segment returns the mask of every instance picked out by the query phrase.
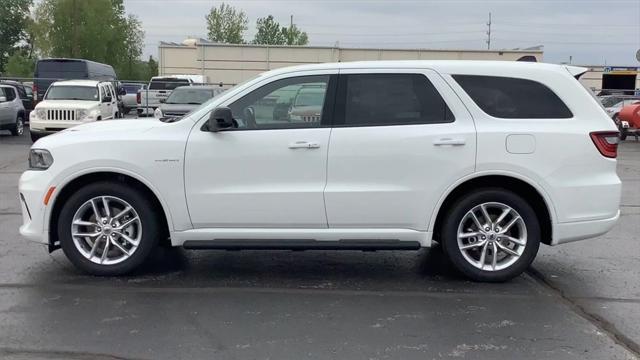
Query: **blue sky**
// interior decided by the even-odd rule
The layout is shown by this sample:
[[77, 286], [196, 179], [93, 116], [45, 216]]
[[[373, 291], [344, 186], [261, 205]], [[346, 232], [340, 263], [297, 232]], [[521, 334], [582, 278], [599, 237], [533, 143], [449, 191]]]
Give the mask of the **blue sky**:
[[[247, 41], [253, 38], [256, 18], [271, 14], [282, 24], [288, 23], [292, 14], [296, 24], [308, 33], [311, 45], [333, 45], [337, 42], [344, 47], [486, 49], [488, 13], [492, 12], [492, 49], [521, 48], [544, 44], [544, 61], [553, 63], [568, 62], [571, 55], [573, 64], [592, 65], [617, 65], [640, 66], [634, 55], [640, 47], [640, 0], [593, 1], [589, 0], [513, 0], [491, 1], [473, 0], [425, 1], [369, 1], [365, 0], [321, 1], [234, 1], [228, 0], [227, 3], [245, 11], [249, 19], [249, 28], [245, 35]], [[206, 37], [205, 16], [211, 7], [219, 5], [221, 1], [201, 0], [125, 0], [126, 12], [137, 15], [142, 22], [146, 34], [144, 55], [156, 55], [158, 42], [162, 40], [179, 42], [190, 36]]]

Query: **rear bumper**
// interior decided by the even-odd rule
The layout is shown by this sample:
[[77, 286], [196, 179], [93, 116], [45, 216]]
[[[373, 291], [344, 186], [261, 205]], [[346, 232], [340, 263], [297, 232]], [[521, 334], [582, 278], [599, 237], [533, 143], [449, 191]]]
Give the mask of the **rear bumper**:
[[564, 223], [559, 223], [554, 226], [554, 235], [551, 245], [556, 245], [581, 240], [596, 237], [605, 234], [614, 227], [620, 216], [620, 212], [619, 209], [615, 216], [610, 218], [594, 220]]

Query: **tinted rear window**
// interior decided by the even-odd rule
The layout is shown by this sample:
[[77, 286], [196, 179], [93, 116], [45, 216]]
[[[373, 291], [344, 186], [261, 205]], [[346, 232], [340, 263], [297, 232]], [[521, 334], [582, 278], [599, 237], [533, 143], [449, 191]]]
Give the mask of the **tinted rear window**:
[[425, 75], [419, 74], [350, 74], [340, 76], [340, 94], [344, 93], [344, 106], [344, 118], [336, 119], [336, 126], [378, 126], [424, 124], [443, 123], [454, 121], [454, 116], [437, 90]]
[[515, 78], [491, 76], [463, 75], [453, 75], [454, 78], [477, 105], [486, 113], [494, 117], [514, 119], [521, 118], [572, 118], [573, 114], [558, 96], [550, 89], [541, 83], [530, 80]]
[[124, 84], [126, 85], [122, 85], [122, 87], [126, 92], [128, 94], [136, 94], [142, 87], [142, 85], [130, 84]]
[[172, 90], [176, 88], [176, 87], [188, 85], [191, 83], [186, 79], [164, 78], [160, 78], [158, 79], [152, 79], [149, 86], [149, 90]]

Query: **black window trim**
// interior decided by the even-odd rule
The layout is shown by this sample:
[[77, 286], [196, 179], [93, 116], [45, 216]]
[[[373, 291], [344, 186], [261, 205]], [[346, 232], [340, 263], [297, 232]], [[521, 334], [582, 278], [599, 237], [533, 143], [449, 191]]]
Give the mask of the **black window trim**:
[[[551, 88], [545, 84], [539, 81], [527, 78], [510, 76], [500, 75], [472, 74], [459, 73], [457, 74], [450, 74], [451, 78], [461, 90], [481, 112], [492, 119], [512, 121], [514, 120], [519, 121], [523, 119], [534, 119], [539, 121], [550, 120], [558, 121], [559, 120], [568, 120], [575, 119], [575, 115], [570, 105], [566, 102]], [[514, 117], [510, 118], [506, 117], [497, 117], [488, 113], [482, 108], [455, 78], [457, 76], [467, 76], [490, 77], [494, 77], [530, 81], [539, 84], [548, 90], [562, 102], [571, 115], [570, 117], [539, 117], [535, 118], [525, 117]]]
[[[288, 124], [261, 127], [259, 128], [235, 128], [221, 129], [220, 131], [228, 132], [249, 131], [289, 130], [302, 129], [312, 129], [331, 128], [333, 122], [332, 120], [334, 115], [336, 98], [336, 93], [338, 78], [338, 74], [331, 73], [329, 74], [311, 74], [299, 75], [277, 79], [266, 83], [237, 98], [227, 105], [227, 107], [249, 94], [273, 83], [277, 81], [305, 77], [328, 76], [329, 78], [322, 111], [320, 126], [292, 126]], [[209, 131], [205, 121], [199, 130], [208, 132]], [[208, 119], [211, 113], [210, 111], [204, 118]], [[305, 123], [295, 123], [301, 125]]]
[[[448, 124], [456, 122], [456, 116], [442, 92], [430, 78], [424, 73], [418, 71], [406, 72], [368, 72], [353, 72], [339, 74], [333, 117], [334, 121], [331, 125], [332, 128], [344, 128], [367, 127], [400, 126], [423, 126], [443, 124]], [[347, 88], [347, 80], [350, 75], [417, 75], [425, 77], [429, 83], [433, 86], [449, 110], [453, 117], [451, 120], [445, 120], [436, 122], [422, 123], [409, 123], [403, 122], [379, 124], [345, 124]]]

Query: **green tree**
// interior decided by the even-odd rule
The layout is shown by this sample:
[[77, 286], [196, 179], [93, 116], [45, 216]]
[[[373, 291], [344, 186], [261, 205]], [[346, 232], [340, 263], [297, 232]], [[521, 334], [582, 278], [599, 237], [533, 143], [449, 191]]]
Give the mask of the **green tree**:
[[209, 13], [206, 17], [208, 36], [209, 40], [224, 43], [239, 44], [244, 43], [243, 35], [247, 28], [248, 21], [244, 12], [224, 3], [223, 3], [218, 7], [212, 7]]
[[140, 20], [132, 16], [126, 17], [122, 0], [42, 0], [35, 9], [34, 34], [36, 47], [43, 56], [81, 58], [106, 63], [114, 66], [117, 72], [132, 76], [134, 59], [137, 61], [142, 51], [144, 33], [142, 32]]
[[308, 45], [308, 37], [306, 32], [300, 30], [295, 24], [292, 24], [288, 27], [283, 27], [281, 31], [285, 40], [285, 45]]
[[256, 44], [279, 45], [285, 44], [285, 39], [284, 34], [279, 23], [275, 21], [273, 15], [269, 15], [266, 17], [257, 19], [256, 24], [257, 32], [252, 43]]
[[32, 0], [0, 0], [0, 74], [4, 71], [5, 65], [9, 57], [14, 53], [20, 42], [25, 39], [26, 32], [29, 16], [29, 8], [32, 4]]
[[15, 51], [8, 59], [5, 66], [5, 72], [6, 76], [10, 77], [21, 78], [29, 78], [33, 77], [35, 65], [35, 59], [29, 55], [26, 50], [22, 50], [18, 51]]

